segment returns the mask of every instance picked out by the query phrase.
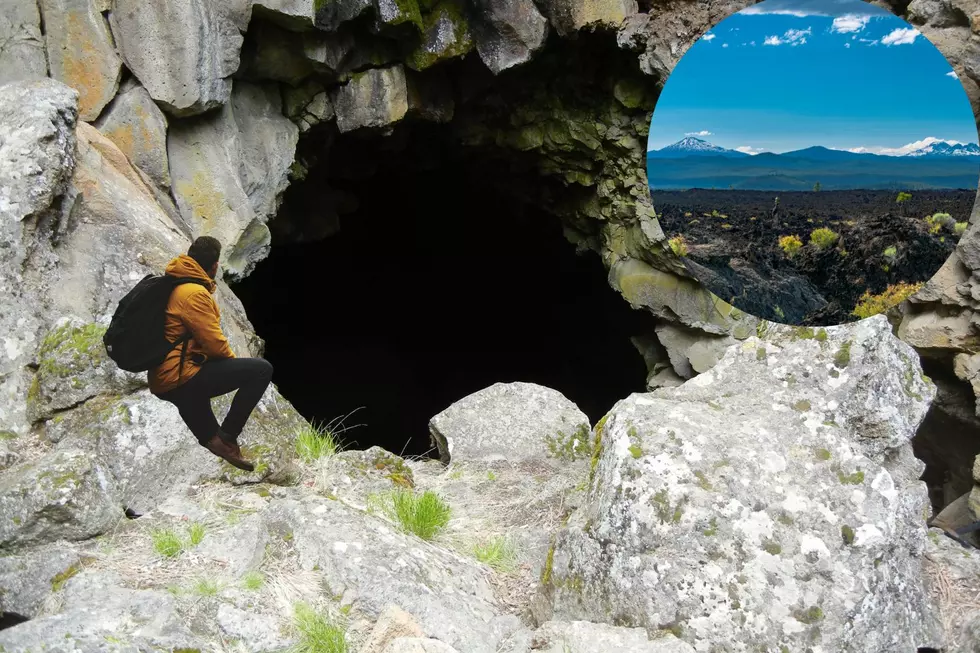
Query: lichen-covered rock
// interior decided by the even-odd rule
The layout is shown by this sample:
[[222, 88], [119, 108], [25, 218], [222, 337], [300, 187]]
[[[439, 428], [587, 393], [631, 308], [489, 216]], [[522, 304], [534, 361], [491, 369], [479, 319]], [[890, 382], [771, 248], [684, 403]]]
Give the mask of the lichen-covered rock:
[[239, 55], [243, 40], [241, 32], [247, 28], [250, 4], [242, 0], [215, 3], [204, 0], [177, 0], [147, 3], [141, 0], [116, 0], [110, 18], [112, 33], [125, 63], [154, 100], [172, 116], [187, 116], [202, 113], [228, 102], [232, 87], [230, 76], [239, 68]]
[[722, 357], [725, 351], [735, 340], [730, 337], [709, 336], [697, 331], [669, 324], [661, 324], [656, 327], [657, 336], [667, 353], [674, 371], [683, 378], [690, 378], [696, 374], [707, 371]]
[[79, 115], [82, 120], [93, 122], [117, 92], [121, 75], [122, 61], [117, 54], [105, 19], [95, 6], [94, 0], [40, 0], [51, 76], [79, 91]]
[[0, 85], [13, 81], [43, 78], [47, 76], [47, 63], [44, 40], [40, 26], [40, 17], [36, 0], [3, 0], [0, 15]]
[[145, 385], [145, 375], [137, 375], [122, 371], [107, 357], [102, 340], [106, 328], [92, 322], [87, 324], [79, 320], [66, 320], [47, 333], [41, 341], [36, 358], [38, 368], [27, 395], [27, 416], [32, 422], [51, 418], [56, 413], [73, 407], [100, 393], [109, 392], [126, 393]]
[[79, 571], [81, 564], [79, 553], [63, 544], [58, 543], [31, 548], [21, 553], [0, 557], [0, 612], [13, 613], [29, 618], [35, 617], [51, 594], [60, 590], [68, 579]]
[[394, 604], [385, 608], [379, 616], [366, 641], [362, 643], [358, 653], [383, 653], [391, 642], [397, 638], [416, 638], [423, 637], [423, 632], [411, 615]]
[[191, 651], [203, 650], [201, 639], [192, 634], [184, 620], [175, 609], [175, 598], [165, 591], [128, 589], [123, 587], [118, 574], [101, 572], [93, 573], [83, 571], [67, 581], [58, 596], [67, 608], [53, 615], [46, 615], [0, 631], [0, 645], [9, 653], [28, 653], [39, 650], [61, 651], [70, 650], [76, 653], [101, 653], [107, 651], [150, 650], [154, 649]]
[[[240, 438], [243, 453], [257, 465], [254, 473], [238, 470], [201, 447], [181, 419], [175, 407], [154, 397], [146, 390], [120, 398], [109, 397], [93, 400], [63, 416], [56, 417], [46, 428], [47, 437], [61, 446], [88, 450], [99, 458], [117, 484], [121, 504], [140, 515], [162, 503], [176, 488], [182, 488], [203, 479], [226, 479], [238, 484], [260, 480], [288, 482], [293, 471], [291, 465], [294, 454], [294, 439], [303, 421], [287, 401], [271, 387], [250, 417]], [[220, 420], [230, 401], [226, 397], [215, 402], [216, 414]]]
[[637, 0], [544, 0], [539, 5], [558, 33], [564, 36], [571, 34], [583, 28], [597, 26], [618, 28], [627, 17], [638, 12]]
[[275, 85], [258, 85], [237, 81], [229, 104], [213, 114], [183, 121], [172, 126], [168, 135], [168, 152], [175, 196], [181, 213], [197, 235], [212, 235], [223, 243], [224, 270], [232, 277], [245, 275], [267, 254], [272, 240], [265, 222], [275, 214], [288, 182], [288, 170], [292, 163], [299, 129], [282, 114], [279, 90]]
[[405, 115], [408, 109], [408, 94], [405, 73], [402, 66], [397, 65], [384, 68], [372, 69], [353, 75], [348, 83], [333, 91], [331, 98], [336, 113], [338, 129], [342, 132], [347, 132], [363, 127], [384, 127], [400, 121]]
[[548, 22], [531, 0], [476, 0], [473, 4], [478, 16], [473, 27], [477, 50], [482, 61], [495, 74], [507, 69], [527, 62], [542, 48], [548, 33]]
[[111, 476], [100, 461], [87, 453], [76, 450], [60, 450], [50, 452], [38, 460], [25, 463], [6, 471], [0, 479], [0, 549], [17, 548], [53, 542], [58, 539], [81, 540], [106, 532], [123, 517], [123, 512], [117, 501], [117, 491]]
[[731, 347], [713, 368], [679, 387], [631, 397], [618, 403], [595, 431], [600, 451], [588, 499], [557, 538], [542, 575], [542, 596], [535, 608], [536, 619], [583, 619], [671, 632], [698, 649], [737, 650], [741, 647], [794, 650], [814, 643], [833, 651], [890, 650], [906, 646], [933, 646], [937, 625], [922, 584], [921, 563], [928, 503], [921, 464], [912, 457], [910, 442], [936, 390], [924, 377], [913, 350], [892, 335], [886, 318], [879, 316], [849, 325], [818, 330], [771, 326], [765, 340], [752, 338]]
[[464, 14], [463, 0], [439, 0], [422, 18], [421, 30], [422, 34], [421, 44], [406, 58], [406, 65], [419, 72], [445, 60], [463, 56], [474, 47], [473, 39], [468, 20]]
[[259, 14], [289, 29], [296, 30], [311, 30], [313, 26], [314, 4], [315, 0], [254, 0], [252, 7], [253, 16]]
[[572, 402], [555, 390], [531, 383], [516, 382], [512, 383], [498, 383], [461, 399], [431, 419], [429, 425], [431, 435], [443, 462], [550, 461], [558, 467], [577, 460], [591, 457], [590, 426], [587, 416]]
[[425, 634], [465, 651], [476, 653], [493, 653], [503, 638], [519, 626], [517, 617], [504, 615], [478, 563], [413, 536], [399, 532], [379, 519], [368, 518], [361, 512], [329, 499], [296, 494], [294, 498], [279, 498], [265, 513], [267, 524], [281, 523], [291, 534], [290, 540], [296, 551], [299, 567], [304, 570], [319, 569], [325, 592], [361, 613], [377, 618], [389, 605], [397, 605], [413, 615]]
[[417, 637], [400, 637], [391, 641], [389, 645], [382, 650], [382, 653], [459, 653], [457, 649], [437, 639]]
[[546, 653], [606, 653], [610, 651], [628, 651], [632, 653], [694, 653], [695, 649], [685, 642], [678, 639], [671, 633], [664, 633], [652, 640], [644, 628], [627, 628], [583, 621], [548, 621], [534, 631], [523, 630], [510, 637], [500, 649], [500, 653], [531, 653], [539, 651]]
[[130, 161], [144, 172], [161, 188], [170, 188], [169, 162], [166, 157], [166, 140], [167, 122], [164, 115], [145, 89], [135, 82], [131, 81], [123, 85], [118, 94], [95, 124], [99, 131], [117, 145]]

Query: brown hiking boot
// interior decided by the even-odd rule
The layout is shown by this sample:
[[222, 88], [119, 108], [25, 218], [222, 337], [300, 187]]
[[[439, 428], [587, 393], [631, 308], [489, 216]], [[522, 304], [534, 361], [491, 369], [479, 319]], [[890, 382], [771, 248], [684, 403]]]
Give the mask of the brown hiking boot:
[[223, 440], [220, 436], [216, 434], [205, 444], [206, 448], [215, 455], [225, 460], [229, 463], [237, 468], [250, 472], [254, 471], [254, 465], [250, 462], [242, 458], [234, 451], [233, 447]]
[[242, 458], [241, 450], [236, 438], [229, 435], [224, 432], [219, 428], [217, 435], [225, 442], [238, 458]]

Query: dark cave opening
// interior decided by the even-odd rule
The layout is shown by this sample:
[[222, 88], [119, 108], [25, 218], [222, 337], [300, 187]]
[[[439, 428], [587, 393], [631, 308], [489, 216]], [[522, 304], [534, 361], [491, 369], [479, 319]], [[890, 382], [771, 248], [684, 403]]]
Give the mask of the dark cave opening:
[[342, 208], [335, 234], [312, 242], [284, 242], [274, 237], [270, 255], [245, 279], [233, 285], [266, 349], [265, 356], [275, 367], [273, 382], [306, 419], [323, 423], [355, 411], [344, 423], [357, 426], [343, 435], [346, 446], [362, 449], [376, 444], [401, 455], [439, 455], [430, 449], [428, 420], [460, 398], [498, 382], [526, 381], [552, 387], [577, 404], [594, 423], [620, 399], [644, 389], [646, 368], [629, 337], [649, 331], [653, 318], [633, 308], [607, 285], [605, 268], [595, 252], [578, 253], [563, 235], [560, 219], [525, 200], [523, 187], [543, 185], [542, 178], [511, 155], [501, 158], [458, 145], [447, 126], [410, 121], [388, 136], [376, 133], [328, 134], [328, 155], [287, 191], [279, 218], [314, 220], [328, 205]]

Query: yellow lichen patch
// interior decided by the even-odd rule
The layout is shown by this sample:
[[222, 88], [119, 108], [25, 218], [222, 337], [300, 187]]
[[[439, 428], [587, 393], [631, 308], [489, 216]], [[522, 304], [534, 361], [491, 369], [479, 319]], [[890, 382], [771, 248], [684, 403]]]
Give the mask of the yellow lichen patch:
[[103, 135], [109, 139], [132, 161], [136, 152], [134, 131], [132, 125], [126, 124], [122, 124], [113, 128], [102, 130]]
[[70, 11], [64, 16], [65, 26], [64, 44], [71, 46], [62, 48], [61, 65], [64, 82], [79, 92], [79, 116], [84, 120], [90, 121], [95, 119], [109, 100], [114, 89], [108, 89], [106, 81], [118, 74], [118, 66], [113, 66], [114, 62], [106, 61], [113, 55], [107, 48], [108, 43], [99, 43], [85, 15], [78, 11]]
[[195, 219], [208, 220], [224, 214], [230, 210], [223, 194], [217, 187], [212, 178], [205, 171], [197, 171], [190, 180], [178, 180], [175, 185], [178, 194], [189, 204]]

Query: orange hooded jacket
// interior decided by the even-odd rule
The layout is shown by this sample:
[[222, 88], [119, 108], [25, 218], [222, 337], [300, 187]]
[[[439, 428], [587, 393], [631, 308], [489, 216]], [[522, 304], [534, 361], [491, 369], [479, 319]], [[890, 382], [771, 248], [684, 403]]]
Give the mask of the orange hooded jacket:
[[176, 286], [170, 297], [166, 311], [165, 324], [165, 337], [172, 342], [189, 332], [192, 338], [188, 341], [182, 373], [180, 369], [181, 346], [172, 349], [161, 365], [148, 371], [148, 379], [151, 392], [161, 394], [173, 389], [189, 380], [200, 370], [201, 364], [193, 360], [195, 353], [198, 359], [218, 359], [235, 357], [220, 327], [220, 312], [213, 295], [216, 289], [216, 284], [194, 259], [185, 254], [173, 259], [166, 268], [165, 274], [178, 277], [189, 277], [206, 281], [208, 288], [192, 282]]

